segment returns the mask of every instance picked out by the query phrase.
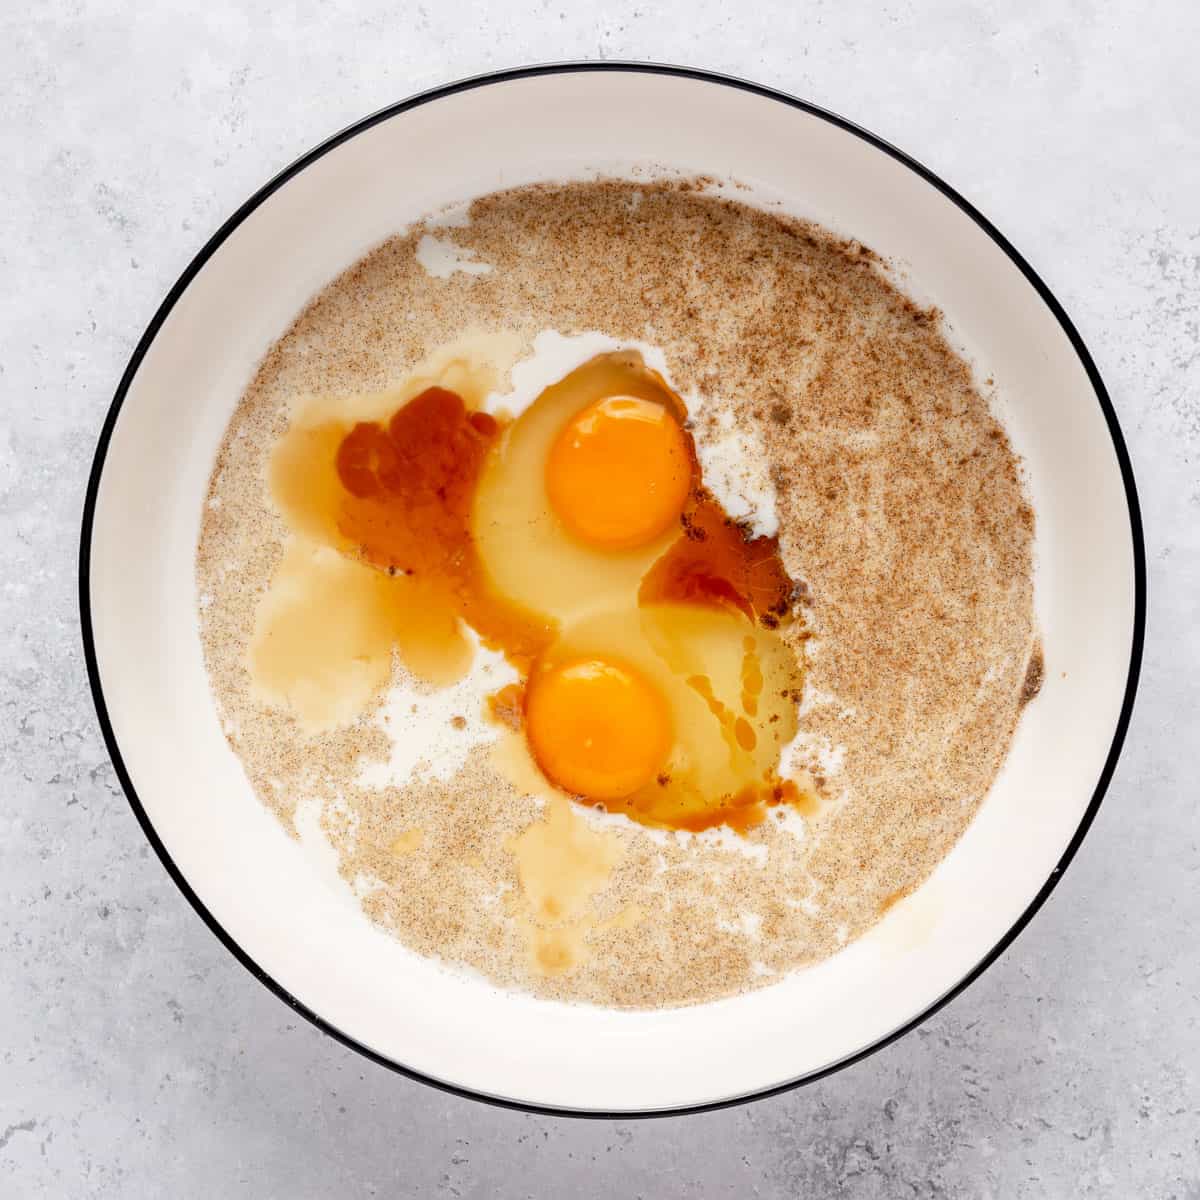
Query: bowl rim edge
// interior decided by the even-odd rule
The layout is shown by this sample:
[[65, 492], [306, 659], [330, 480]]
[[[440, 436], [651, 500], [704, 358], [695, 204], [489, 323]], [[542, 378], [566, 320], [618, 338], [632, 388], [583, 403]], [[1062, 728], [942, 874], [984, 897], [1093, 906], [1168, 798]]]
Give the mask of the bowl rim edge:
[[[104, 743], [120, 785], [143, 832], [176, 887], [224, 947], [263, 985], [318, 1030], [378, 1065], [452, 1095], [518, 1111], [564, 1117], [627, 1120], [708, 1112], [772, 1097], [822, 1079], [873, 1054], [913, 1031], [971, 985], [1008, 949], [1056, 887], [1089, 830], [1111, 782], [1130, 723], [1140, 675], [1147, 611], [1145, 544], [1138, 495], [1130, 459], [1118, 418], [1095, 362], [1065, 309], [1028, 261], [978, 209], [925, 165], [864, 127], [825, 108], [775, 88], [707, 69], [655, 62], [576, 60], [527, 65], [477, 74], [424, 90], [360, 118], [306, 151], [261, 186], [225, 220], [198, 251], [165, 296], [132, 352], [101, 426], [89, 474], [81, 520], [78, 567], [80, 629], [90, 691]], [[1049, 877], [1011, 927], [963, 978], [934, 1002], [888, 1034], [833, 1063], [784, 1082], [711, 1101], [662, 1108], [609, 1110], [561, 1107], [494, 1095], [426, 1075], [376, 1052], [309, 1009], [263, 969], [220, 924], [185, 879], [152, 824], [128, 773], [108, 713], [97, 658], [91, 614], [90, 563], [95, 511], [107, 453], [124, 400], [155, 337], [194, 278], [240, 224], [292, 178], [332, 150], [378, 124], [438, 99], [504, 82], [555, 74], [623, 72], [664, 75], [729, 87], [784, 104], [822, 120], [862, 140], [907, 167], [963, 211], [1007, 256], [1042, 300], [1062, 330], [1083, 367], [1105, 420], [1122, 480], [1130, 523], [1134, 579], [1134, 614], [1125, 687], [1110, 746], [1085, 813]]]

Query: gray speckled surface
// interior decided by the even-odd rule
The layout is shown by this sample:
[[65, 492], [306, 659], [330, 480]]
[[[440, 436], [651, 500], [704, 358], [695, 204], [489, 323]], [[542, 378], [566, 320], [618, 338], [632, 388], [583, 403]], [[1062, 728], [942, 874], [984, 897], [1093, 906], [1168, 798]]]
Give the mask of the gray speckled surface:
[[[740, 15], [723, 0], [609, 1], [578, 15], [564, 4], [208, 3], [47, 0], [0, 14], [0, 263], [0, 703], [0, 945], [0, 1192], [7, 1196], [739, 1196], [1200, 1197], [1200, 886], [1197, 802], [1200, 764], [1200, 101], [1200, 9], [1190, 0], [1026, 0], [857, 5], [769, 0]], [[1142, 491], [1150, 564], [1151, 622], [1140, 701], [1110, 797], [1055, 897], [996, 967], [921, 1030], [852, 1069], [800, 1092], [722, 1113], [642, 1124], [553, 1120], [491, 1109], [431, 1091], [369, 1064], [297, 1019], [220, 948], [152, 856], [116, 783], [93, 718], [79, 641], [74, 577], [79, 515], [93, 443], [126, 358], [162, 296], [209, 233], [263, 180], [312, 143], [360, 114], [436, 82], [503, 65], [575, 56], [636, 57], [689, 62], [760, 79], [833, 107], [902, 145], [963, 190], [1015, 241], [1058, 294], [1093, 348], [1124, 424]]]

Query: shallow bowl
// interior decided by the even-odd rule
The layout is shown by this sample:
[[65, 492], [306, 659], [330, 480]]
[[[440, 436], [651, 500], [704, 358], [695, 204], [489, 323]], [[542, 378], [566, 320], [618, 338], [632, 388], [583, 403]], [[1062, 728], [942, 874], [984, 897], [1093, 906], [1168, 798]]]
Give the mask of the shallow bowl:
[[[317, 147], [256, 193], [205, 246], [167, 297], [136, 350], [103, 428], [87, 495], [81, 547], [81, 602], [86, 654], [99, 716], [119, 778], [148, 837], [180, 889], [225, 945], [268, 987], [327, 1032], [379, 1061], [442, 1086], [507, 1104], [592, 1114], [645, 1114], [708, 1107], [792, 1086], [851, 1062], [910, 1029], [978, 975], [1014, 937], [1051, 890], [1085, 833], [1112, 773], [1133, 700], [1144, 619], [1144, 565], [1134, 485], [1116, 419], [1093, 362], [1069, 319], [1033, 270], [985, 218], [929, 171], [869, 133], [811, 105], [740, 81], [668, 67], [580, 64], [510, 71], [439, 88], [371, 116]], [[380, 240], [436, 207], [525, 182], [664, 169], [739, 180], [750, 203], [774, 204], [858, 239], [891, 261], [916, 299], [936, 304], [981, 375], [995, 379], [998, 412], [1024, 462], [1037, 520], [1035, 596], [1047, 667], [1043, 691], [1023, 717], [1003, 771], [965, 835], [921, 889], [893, 907], [875, 929], [834, 957], [752, 994], [672, 1011], [628, 1012], [551, 1003], [504, 991], [415, 955], [371, 924], [257, 801], [223, 735], [211, 699], [199, 642], [194, 562], [202, 500], [221, 434], [258, 360], [315, 292]]]

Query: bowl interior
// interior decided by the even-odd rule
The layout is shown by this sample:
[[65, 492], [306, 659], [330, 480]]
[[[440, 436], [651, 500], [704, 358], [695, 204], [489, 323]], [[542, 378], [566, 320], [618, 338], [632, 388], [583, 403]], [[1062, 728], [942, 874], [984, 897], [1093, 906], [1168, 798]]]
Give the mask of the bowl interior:
[[[385, 1058], [450, 1085], [534, 1105], [619, 1112], [699, 1105], [758, 1091], [819, 1071], [880, 1041], [937, 1002], [999, 945], [1048, 881], [1087, 814], [1121, 721], [1137, 619], [1135, 532], [1112, 433], [1085, 367], [1058, 320], [1009, 255], [972, 216], [902, 161], [828, 119], [751, 90], [692, 76], [631, 70], [565, 71], [505, 78], [455, 91], [377, 121], [313, 158], [242, 216], [176, 297], [130, 381], [99, 470], [88, 574], [99, 700], [137, 800], [180, 875], [226, 934], [275, 983], [345, 1036]], [[209, 694], [197, 630], [194, 558], [204, 488], [223, 429], [257, 361], [314, 292], [374, 244], [432, 208], [519, 183], [654, 168], [734, 177], [752, 203], [772, 203], [853, 236], [907, 268], [909, 291], [942, 307], [959, 342], [999, 390], [999, 413], [1024, 461], [1038, 520], [1036, 598], [1046, 657], [1046, 685], [1023, 719], [1003, 773], [965, 836], [922, 889], [894, 907], [872, 933], [824, 963], [750, 995], [680, 1010], [631, 1013], [535, 1001], [422, 959], [370, 925], [317, 850], [293, 842], [257, 802], [223, 736]]]

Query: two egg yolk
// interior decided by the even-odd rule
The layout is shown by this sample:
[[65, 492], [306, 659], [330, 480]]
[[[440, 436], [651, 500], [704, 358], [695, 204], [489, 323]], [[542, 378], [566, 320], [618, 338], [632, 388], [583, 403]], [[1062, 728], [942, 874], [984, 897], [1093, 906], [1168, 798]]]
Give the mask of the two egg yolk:
[[[630, 396], [609, 396], [586, 406], [563, 427], [550, 449], [545, 468], [545, 484], [551, 507], [568, 532], [586, 544], [609, 552], [642, 547], [665, 534], [679, 519], [692, 485], [692, 457], [679, 421], [662, 404]], [[544, 773], [563, 790], [600, 800], [623, 798], [652, 781], [671, 749], [673, 737], [668, 709], [657, 688], [629, 665], [599, 657], [564, 663], [534, 674], [526, 699], [527, 734], [534, 755]]]

